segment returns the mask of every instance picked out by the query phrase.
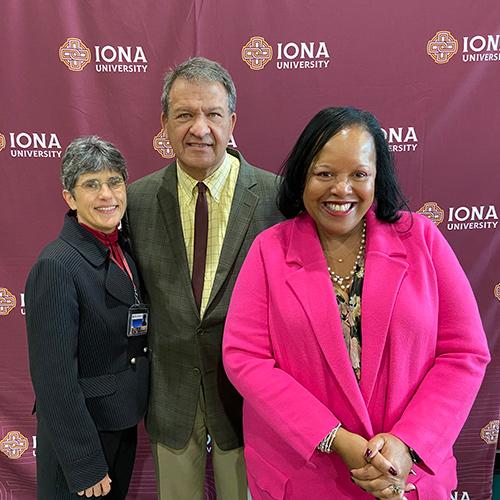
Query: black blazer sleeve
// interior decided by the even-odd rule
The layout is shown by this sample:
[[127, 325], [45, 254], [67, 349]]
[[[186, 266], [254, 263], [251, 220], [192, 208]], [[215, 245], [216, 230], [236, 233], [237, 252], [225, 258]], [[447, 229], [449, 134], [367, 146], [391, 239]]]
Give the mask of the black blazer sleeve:
[[48, 431], [54, 449], [62, 468], [70, 490], [76, 492], [92, 486], [103, 478], [108, 470], [96, 427], [86, 405], [84, 396], [78, 382], [78, 354], [79, 302], [73, 277], [69, 269], [57, 261], [49, 258], [39, 260], [31, 271], [26, 287], [26, 314], [30, 368], [35, 393], [38, 418], [43, 420], [44, 426]]

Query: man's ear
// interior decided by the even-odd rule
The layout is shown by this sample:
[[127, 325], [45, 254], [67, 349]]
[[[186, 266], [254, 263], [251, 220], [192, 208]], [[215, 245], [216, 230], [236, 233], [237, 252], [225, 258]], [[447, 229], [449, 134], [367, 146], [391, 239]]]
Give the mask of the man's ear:
[[233, 112], [231, 116], [231, 134], [233, 133], [235, 125], [237, 120], [237, 116], [235, 112]]
[[162, 111], [161, 116], [161, 125], [163, 130], [166, 130], [166, 126], [168, 121], [167, 115], [165, 115]]

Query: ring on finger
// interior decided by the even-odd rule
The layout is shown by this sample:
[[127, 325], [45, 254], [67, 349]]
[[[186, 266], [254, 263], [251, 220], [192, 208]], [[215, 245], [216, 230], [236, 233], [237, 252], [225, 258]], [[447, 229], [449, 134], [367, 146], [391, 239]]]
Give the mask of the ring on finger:
[[403, 493], [404, 490], [400, 486], [395, 484], [391, 484], [389, 488], [393, 494], [398, 495], [402, 493]]

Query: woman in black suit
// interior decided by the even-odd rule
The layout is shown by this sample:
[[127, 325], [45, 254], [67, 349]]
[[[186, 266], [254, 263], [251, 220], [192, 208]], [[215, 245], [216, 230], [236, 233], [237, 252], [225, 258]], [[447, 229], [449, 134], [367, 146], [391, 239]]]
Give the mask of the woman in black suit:
[[145, 413], [147, 405], [149, 366], [147, 342], [148, 307], [141, 305], [138, 274], [119, 226], [126, 209], [126, 181], [128, 176], [125, 161], [120, 152], [111, 144], [95, 136], [76, 139], [68, 147], [62, 161], [63, 196], [70, 209], [65, 218], [63, 227], [57, 239], [45, 247], [29, 275], [25, 290], [27, 328], [31, 376], [36, 397], [37, 433], [37, 487], [39, 500], [53, 500], [105, 496], [114, 499], [125, 499], [130, 482], [135, 456], [138, 423]]

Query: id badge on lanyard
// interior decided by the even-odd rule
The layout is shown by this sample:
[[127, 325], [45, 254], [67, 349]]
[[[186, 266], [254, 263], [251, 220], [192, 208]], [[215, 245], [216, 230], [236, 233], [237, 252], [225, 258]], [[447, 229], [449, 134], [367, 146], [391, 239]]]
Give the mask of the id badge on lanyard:
[[135, 303], [129, 308], [127, 326], [127, 337], [133, 337], [146, 335], [148, 331], [149, 319], [149, 307], [147, 304], [141, 303], [137, 289], [134, 281], [133, 276], [127, 261], [120, 247], [118, 247], [120, 258], [121, 258], [126, 271], [131, 281], [133, 286]]
[[127, 333], [127, 337], [133, 337], [137, 336], [146, 335], [148, 331], [149, 313], [149, 307], [145, 304], [137, 303], [132, 305], [129, 309], [128, 314]]

